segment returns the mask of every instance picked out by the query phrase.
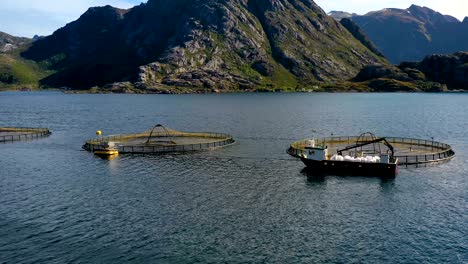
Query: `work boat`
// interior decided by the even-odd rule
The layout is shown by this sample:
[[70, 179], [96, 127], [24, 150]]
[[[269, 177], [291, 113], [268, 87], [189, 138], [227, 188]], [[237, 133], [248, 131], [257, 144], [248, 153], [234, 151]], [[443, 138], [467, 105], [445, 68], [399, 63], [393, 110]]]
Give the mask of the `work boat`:
[[[315, 140], [309, 140], [304, 149], [305, 150], [300, 156], [301, 159], [312, 173], [323, 173], [330, 174], [351, 175], [374, 176], [394, 177], [398, 172], [397, 164], [399, 160], [394, 158], [394, 147], [384, 138], [376, 138], [372, 133], [365, 133], [359, 137], [355, 144], [349, 145], [341, 149], [337, 149], [335, 154], [329, 153], [328, 146], [324, 145], [316, 144]], [[385, 145], [388, 151], [381, 151], [380, 145]]]

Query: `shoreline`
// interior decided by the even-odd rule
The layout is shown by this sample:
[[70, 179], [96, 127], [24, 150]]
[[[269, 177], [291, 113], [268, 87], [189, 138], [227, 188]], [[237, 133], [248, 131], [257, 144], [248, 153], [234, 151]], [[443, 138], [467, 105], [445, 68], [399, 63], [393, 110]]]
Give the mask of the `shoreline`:
[[46, 87], [30, 87], [12, 86], [10, 87], [4, 86], [0, 88], [0, 92], [60, 92], [66, 94], [175, 94], [230, 94], [253, 93], [468, 93], [468, 90], [460, 89], [430, 89], [424, 90], [419, 87], [411, 89], [374, 89], [366, 85], [366, 83], [341, 82], [339, 83], [323, 83], [316, 85], [305, 86], [302, 88], [293, 88], [287, 87], [283, 88], [267, 89], [263, 87], [240, 90], [205, 89], [196, 87], [191, 88], [183, 87], [162, 87], [158, 89], [140, 89], [133, 87], [128, 87], [119, 89], [104, 87], [94, 87], [82, 90], [74, 89], [67, 87], [60, 88]]
[[230, 91], [208, 92], [197, 91], [177, 93], [173, 93], [162, 91], [163, 92], [144, 91], [140, 90], [136, 91], [126, 92], [109, 91], [103, 90], [98, 91], [88, 90], [65, 90], [57, 88], [41, 88], [37, 89], [24, 90], [18, 89], [0, 89], [0, 93], [9, 92], [23, 93], [38, 92], [59, 92], [65, 94], [121, 94], [161, 95], [186, 95], [219, 94], [267, 94], [280, 94], [303, 93], [323, 93], [334, 94], [332, 93], [341, 94], [357, 94], [355, 93], [370, 94], [398, 93], [407, 94], [415, 94], [419, 93], [430, 94], [451, 94], [468, 93], [468, 90], [463, 90], [459, 89], [455, 90], [437, 91], [360, 91], [356, 90], [342, 91], [335, 91], [319, 90], [315, 91], [311, 90], [290, 90], [268, 91], [263, 90], [243, 91]]

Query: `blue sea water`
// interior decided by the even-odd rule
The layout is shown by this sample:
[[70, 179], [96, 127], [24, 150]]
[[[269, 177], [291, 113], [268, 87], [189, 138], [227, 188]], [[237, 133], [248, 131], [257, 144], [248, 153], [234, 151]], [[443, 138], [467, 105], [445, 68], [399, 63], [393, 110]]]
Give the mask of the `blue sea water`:
[[[53, 132], [50, 137], [34, 141], [0, 144], [0, 263], [381, 263], [468, 263], [468, 94], [233, 94], [211, 95], [73, 95], [51, 92], [34, 92], [28, 93], [2, 92], [0, 96], [0, 126], [29, 126], [50, 128]], [[307, 177], [300, 161], [288, 156], [284, 151], [292, 141], [312, 136], [356, 135], [370, 130], [380, 135], [433, 139], [452, 145], [458, 156], [452, 161], [431, 167], [402, 169], [394, 181], [375, 178], [326, 176], [322, 178]], [[177, 130], [226, 132], [233, 135], [238, 142], [229, 148], [188, 154], [160, 155], [122, 155], [109, 162], [82, 150], [80, 146], [98, 130], [108, 134], [141, 132], [158, 123]]]

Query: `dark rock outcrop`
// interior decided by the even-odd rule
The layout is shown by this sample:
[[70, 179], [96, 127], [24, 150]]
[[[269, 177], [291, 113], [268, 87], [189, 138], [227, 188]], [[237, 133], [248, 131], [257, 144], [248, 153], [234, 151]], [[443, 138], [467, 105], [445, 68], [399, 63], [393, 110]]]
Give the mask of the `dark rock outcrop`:
[[27, 58], [45, 62], [58, 72], [43, 80], [43, 84], [58, 87], [65, 86], [81, 89], [113, 83], [131, 82], [137, 89], [153, 92], [175, 92], [204, 90], [215, 91], [290, 88], [319, 81], [331, 81], [348, 79], [357, 74], [360, 69], [367, 64], [386, 63], [384, 59], [375, 54], [357, 40], [340, 24], [325, 14], [323, 10], [311, 0], [151, 0], [126, 11], [108, 6], [90, 9], [77, 20], [56, 31], [53, 35], [36, 41], [30, 49], [22, 54]]
[[353, 81], [360, 82], [366, 81], [374, 79], [384, 78], [397, 80], [402, 81], [412, 81], [413, 79], [407, 73], [395, 66], [373, 65], [364, 67], [357, 76], [353, 78]]
[[381, 65], [366, 66], [356, 77], [351, 80], [354, 82], [365, 82], [370, 88], [387, 89], [385, 86], [392, 87], [392, 82], [394, 89], [402, 90], [425, 91], [460, 90], [468, 90], [468, 52], [460, 52], [450, 55], [434, 55], [428, 56], [423, 60], [419, 62], [404, 62], [397, 66]]
[[77, 20], [58, 30], [52, 35], [35, 41], [30, 49], [23, 53], [24, 57], [37, 61], [44, 61], [51, 65], [50, 67], [59, 72], [42, 80], [42, 84], [58, 87], [66, 86], [71, 87], [91, 87], [97, 85], [104, 85], [115, 80], [129, 75], [140, 62], [134, 50], [128, 48], [126, 44], [121, 38], [120, 33], [123, 26], [121, 21], [126, 11], [107, 6], [98, 8], [91, 8]]
[[450, 55], [434, 55], [426, 57], [424, 60], [417, 64], [417, 68], [426, 75], [428, 80], [445, 84], [452, 89], [461, 89], [468, 90], [468, 52], [460, 52]]

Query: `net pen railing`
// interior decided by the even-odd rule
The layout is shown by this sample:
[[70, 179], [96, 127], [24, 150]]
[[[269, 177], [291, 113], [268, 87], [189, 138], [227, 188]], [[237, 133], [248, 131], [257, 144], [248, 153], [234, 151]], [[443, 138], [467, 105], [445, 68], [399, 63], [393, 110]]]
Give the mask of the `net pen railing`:
[[123, 145], [118, 147], [119, 153], [152, 153], [175, 152], [179, 152], [196, 151], [213, 148], [221, 147], [229, 145], [235, 142], [232, 138], [223, 140], [210, 142], [206, 143], [188, 144], [184, 144], [171, 146], [172, 145], [166, 146], [159, 146], [143, 145], [127, 146]]
[[[1, 128], [0, 128], [0, 142], [8, 142], [35, 139], [48, 136], [51, 134], [50, 130], [46, 128], [23, 128], [7, 127], [3, 127]], [[7, 135], [2, 135], [1, 133], [12, 133]]]
[[[232, 136], [224, 133], [206, 132], [184, 132], [172, 131], [169, 133], [153, 133], [149, 132], [130, 134], [112, 135], [88, 140], [83, 147], [86, 150], [93, 151], [106, 149], [105, 143], [112, 142], [116, 143], [116, 147], [120, 153], [148, 153], [171, 152], [181, 152], [201, 150], [206, 149], [220, 147], [232, 144], [235, 142]], [[154, 143], [146, 139], [153, 138], [166, 138], [170, 139], [185, 138], [198, 138], [213, 139], [209, 142], [197, 143], [191, 143], [187, 142], [183, 143], [167, 144]]]
[[[165, 133], [154, 133], [150, 136], [153, 138], [158, 137], [165, 137], [169, 138], [174, 137], [186, 137], [209, 138], [217, 138], [221, 139], [226, 138], [231, 138], [232, 136], [223, 133], [205, 132], [178, 132], [176, 133], [167, 134]], [[133, 140], [135, 139], [148, 138], [150, 135], [149, 131], [144, 133], [125, 134], [105, 136], [89, 140], [85, 143], [94, 144], [100, 144], [104, 142], [116, 141], [117, 142], [123, 142]]]

